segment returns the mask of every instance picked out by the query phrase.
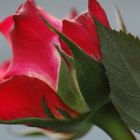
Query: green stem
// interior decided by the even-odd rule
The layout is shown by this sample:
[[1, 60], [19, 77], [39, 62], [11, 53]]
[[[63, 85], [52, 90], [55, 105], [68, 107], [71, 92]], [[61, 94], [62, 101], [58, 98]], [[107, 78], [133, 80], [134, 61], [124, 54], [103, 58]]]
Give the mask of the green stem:
[[106, 105], [97, 112], [93, 116], [91, 120], [93, 123], [101, 128], [114, 140], [136, 140], [136, 139], [130, 130], [120, 118], [120, 117], [113, 105], [110, 103], [109, 103]]

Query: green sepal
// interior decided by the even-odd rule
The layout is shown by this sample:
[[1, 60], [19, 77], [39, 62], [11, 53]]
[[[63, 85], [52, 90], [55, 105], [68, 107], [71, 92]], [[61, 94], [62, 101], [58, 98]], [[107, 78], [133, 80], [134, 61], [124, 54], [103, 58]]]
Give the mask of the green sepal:
[[92, 111], [96, 111], [97, 110], [107, 102], [108, 102], [108, 95], [110, 91], [108, 80], [105, 74], [105, 70], [103, 66], [100, 62], [95, 61], [94, 59], [89, 56], [73, 42], [69, 39], [63, 34], [58, 31], [51, 25], [41, 16], [40, 16], [44, 21], [48, 27], [54, 31], [68, 46], [71, 50], [74, 56], [74, 61], [78, 83], [80, 90], [83, 96], [89, 107]]
[[42, 133], [44, 132], [39, 131], [35, 130], [37, 131], [27, 131], [23, 132], [25, 131], [21, 132], [16, 132], [17, 136], [24, 137], [46, 137], [46, 134]]
[[68, 56], [64, 53], [62, 52], [57, 48], [59, 53], [61, 57], [61, 63], [59, 77], [58, 91], [57, 92], [59, 96], [65, 104], [74, 110], [81, 114], [82, 113], [86, 113], [90, 111], [90, 110], [81, 93], [78, 86], [76, 76], [75, 69], [73, 65], [73, 59]]
[[86, 123], [88, 123], [88, 121], [91, 115], [91, 113], [87, 113], [87, 114], [79, 116], [77, 119], [69, 120], [68, 119], [62, 120], [54, 119], [56, 120], [51, 120], [40, 118], [24, 118], [8, 121], [0, 120], [0, 124], [12, 124], [10, 125], [20, 124], [29, 125], [33, 127], [36, 127], [51, 129], [57, 132], [76, 132], [80, 130], [81, 130], [81, 126], [85, 124]]
[[[116, 140], [125, 140], [123, 139], [131, 140], [135, 140], [135, 139], [130, 130], [128, 129], [120, 118], [120, 117], [111, 103], [109, 103], [105, 105], [96, 112], [86, 113], [88, 114], [83, 115], [78, 118], [74, 120], [52, 120], [36, 118], [28, 118], [20, 119], [9, 121], [0, 121], [1, 124], [29, 124], [33, 127], [38, 127], [46, 129], [46, 128], [49, 129], [53, 130], [55, 132], [74, 132], [75, 134], [73, 138], [73, 139], [78, 138], [82, 136], [89, 131], [93, 124], [95, 124], [104, 130], [108, 134], [113, 138]], [[118, 134], [119, 132], [119, 136]]]
[[44, 111], [50, 120], [51, 119], [55, 119], [55, 117], [51, 111], [48, 107], [46, 103], [45, 97], [42, 101], [42, 106], [44, 110]]
[[58, 112], [60, 112], [60, 115], [61, 113], [63, 117], [69, 120], [73, 120], [73, 119], [70, 115], [70, 114], [63, 110], [59, 108], [57, 108]]
[[103, 55], [103, 63], [106, 69], [108, 77], [109, 77], [111, 88], [111, 96], [110, 96], [113, 103], [116, 107], [122, 118], [127, 124], [130, 127], [138, 132], [139, 130], [140, 132], [140, 41], [139, 39], [134, 37], [130, 34], [125, 33], [120, 31], [120, 32], [115, 31], [110, 29], [110, 30], [107, 29], [95, 19], [95, 21], [97, 29], [100, 39], [101, 46], [101, 50]]

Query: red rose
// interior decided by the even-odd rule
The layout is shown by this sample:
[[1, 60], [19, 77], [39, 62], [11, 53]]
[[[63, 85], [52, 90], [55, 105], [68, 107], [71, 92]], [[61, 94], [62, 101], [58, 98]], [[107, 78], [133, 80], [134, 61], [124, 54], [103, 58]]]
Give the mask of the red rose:
[[93, 58], [100, 59], [101, 55], [99, 47], [99, 42], [96, 31], [93, 18], [94, 16], [102, 23], [109, 28], [109, 24], [106, 16], [104, 11], [101, 7], [96, 0], [89, 0], [89, 6], [88, 11], [70, 20], [59, 20], [47, 13], [42, 9], [35, 5], [34, 0], [27, 0], [27, 2], [20, 6], [20, 7], [15, 14], [9, 17], [0, 23], [0, 31], [4, 34], [8, 41], [11, 46], [12, 51], [13, 55], [9, 63], [0, 66], [0, 120], [11, 120], [19, 118], [35, 117], [44, 118], [48, 117], [44, 111], [42, 105], [42, 100], [45, 98], [46, 104], [56, 118], [63, 118], [62, 114], [56, 109], [59, 108], [65, 111], [71, 115], [71, 117], [75, 117], [78, 115], [77, 111], [71, 109], [66, 105], [65, 105], [61, 99], [57, 94], [57, 90], [59, 73], [61, 60], [59, 55], [57, 51], [53, 45], [54, 42], [59, 45], [61, 44], [63, 50], [70, 55], [72, 55], [70, 51], [66, 45], [61, 41], [59, 42], [58, 36], [48, 28], [44, 22], [40, 17], [40, 14], [56, 28], [61, 32], [62, 32], [70, 38], [76, 43], [88, 54]]
[[[97, 1], [95, 0], [89, 0], [88, 5], [88, 12], [85, 12], [78, 16], [72, 20], [63, 20], [62, 25], [63, 23], [62, 32], [66, 35], [72, 40], [88, 54], [92, 57], [96, 59], [101, 59], [101, 54], [99, 46], [99, 40], [97, 35], [96, 28], [94, 23], [94, 19], [93, 18], [95, 17], [104, 25], [108, 28], [109, 28], [109, 25], [107, 17], [104, 11]], [[67, 54], [72, 55], [72, 54], [67, 46], [62, 42], [61, 43], [62, 48]]]

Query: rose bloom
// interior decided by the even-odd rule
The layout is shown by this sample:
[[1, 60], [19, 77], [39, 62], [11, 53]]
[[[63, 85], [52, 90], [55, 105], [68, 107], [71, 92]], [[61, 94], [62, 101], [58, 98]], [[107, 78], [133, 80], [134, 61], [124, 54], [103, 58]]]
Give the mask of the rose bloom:
[[38, 118], [48, 118], [48, 116], [45, 112], [42, 106], [42, 100], [44, 99], [47, 106], [55, 117], [55, 118], [62, 119], [65, 117], [58, 111], [57, 107], [68, 113], [72, 118], [76, 118], [79, 114], [78, 110], [71, 109], [68, 105], [64, 104], [62, 100], [57, 94], [59, 80], [59, 75], [61, 60], [61, 58], [57, 50], [54, 46], [54, 43], [60, 46], [63, 51], [70, 56], [73, 56], [72, 53], [66, 44], [58, 38], [58, 36], [52, 31], [49, 28], [40, 17], [40, 15], [43, 17], [59, 31], [63, 33], [68, 37], [74, 42], [90, 56], [94, 59], [102, 59], [102, 58], [99, 46], [99, 41], [96, 30], [94, 22], [94, 16], [104, 25], [109, 29], [109, 24], [106, 15], [104, 11], [100, 5], [96, 0], [88, 0], [88, 11], [87, 11], [77, 16], [75, 10], [70, 17], [71, 18], [62, 20], [56, 18], [51, 15], [43, 10], [42, 8], [37, 6], [33, 0], [28, 0], [20, 6], [14, 14], [10, 16], [3, 20], [0, 24], [0, 30], [7, 40], [12, 50], [12, 56], [11, 60], [4, 62], [0, 65], [0, 120], [13, 120], [21, 118], [27, 118], [31, 117]]

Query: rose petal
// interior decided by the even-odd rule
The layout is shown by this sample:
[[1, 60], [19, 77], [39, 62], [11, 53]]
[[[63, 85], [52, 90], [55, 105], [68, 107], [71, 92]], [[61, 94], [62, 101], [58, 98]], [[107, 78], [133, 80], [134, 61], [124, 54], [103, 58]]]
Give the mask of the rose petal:
[[[73, 20], [70, 21], [66, 20], [63, 21], [63, 33], [69, 37], [72, 40], [81, 48], [88, 54], [92, 57], [95, 58], [100, 58], [101, 54], [98, 47], [99, 45], [99, 43], [96, 31], [93, 20], [88, 14], [89, 13], [85, 13], [81, 15]], [[72, 55], [68, 47], [64, 44], [62, 44], [62, 48], [67, 54]]]
[[91, 16], [94, 17], [95, 16], [102, 24], [108, 28], [110, 28], [110, 26], [108, 20], [108, 19], [104, 10], [98, 2], [97, 0], [89, 0], [88, 3], [88, 9]]
[[6, 61], [0, 65], [0, 82], [2, 80], [4, 75], [8, 68], [10, 64], [10, 61]]
[[34, 117], [45, 118], [47, 117], [42, 106], [42, 102], [44, 98], [46, 99], [46, 103], [54, 115], [58, 118], [63, 118], [62, 114], [60, 114], [57, 110], [57, 108], [62, 108], [60, 109], [64, 110], [70, 114], [74, 117], [76, 114], [76, 112], [75, 112], [66, 106], [52, 89], [45, 83], [39, 80], [34, 78], [30, 78], [25, 76], [20, 76], [18, 77], [13, 77], [10, 79], [0, 84], [0, 120], [12, 120], [21, 118]]
[[10, 16], [8, 17], [1, 22], [0, 23], [0, 32], [5, 36], [8, 41], [9, 42], [10, 42], [10, 38], [9, 33], [10, 29], [13, 24], [13, 16]]
[[[95, 59], [100, 59], [102, 58], [99, 46], [99, 41], [95, 26], [93, 18], [94, 18], [94, 16], [98, 19], [99, 19], [100, 22], [108, 27], [109, 27], [109, 24], [105, 13], [102, 8], [96, 0], [89, 0], [89, 12], [84, 13], [72, 20], [64, 20], [62, 26], [63, 24], [62, 31], [65, 35], [66, 35], [73, 41], [89, 55]], [[70, 50], [69, 49], [66, 44], [61, 41], [60, 40], [62, 49], [67, 53], [67, 54], [72, 56], [72, 54]], [[94, 12], [95, 10], [95, 14]]]
[[72, 8], [68, 17], [68, 19], [72, 19], [78, 16], [78, 11], [74, 8]]
[[[57, 89], [58, 75], [60, 62], [60, 58], [58, 53], [57, 51], [52, 44], [53, 41], [58, 43], [57, 35], [53, 33], [45, 24], [41, 19], [39, 15], [39, 14], [43, 14], [51, 24], [60, 29], [62, 23], [58, 20], [49, 15], [45, 14], [42, 10], [39, 10], [36, 6], [33, 1], [29, 0], [18, 9], [16, 15], [12, 18], [14, 18], [14, 23], [13, 27], [10, 32], [11, 42], [12, 42], [13, 56], [9, 70], [5, 76], [5, 78], [6, 78], [17, 75], [26, 75], [35, 77], [44, 81], [48, 84], [55, 90]], [[57, 27], [56, 25], [57, 22]]]

